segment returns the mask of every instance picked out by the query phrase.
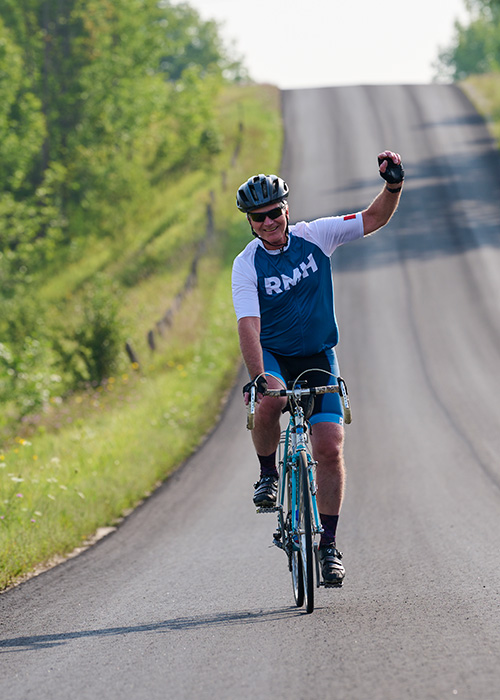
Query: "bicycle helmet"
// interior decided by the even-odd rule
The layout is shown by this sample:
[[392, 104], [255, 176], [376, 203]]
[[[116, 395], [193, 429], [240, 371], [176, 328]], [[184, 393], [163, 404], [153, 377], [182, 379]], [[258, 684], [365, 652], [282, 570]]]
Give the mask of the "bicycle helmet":
[[275, 175], [269, 175], [259, 174], [248, 179], [245, 183], [241, 185], [237, 192], [236, 203], [239, 210], [246, 213], [263, 206], [284, 200], [288, 196], [289, 190], [288, 186], [284, 180]]

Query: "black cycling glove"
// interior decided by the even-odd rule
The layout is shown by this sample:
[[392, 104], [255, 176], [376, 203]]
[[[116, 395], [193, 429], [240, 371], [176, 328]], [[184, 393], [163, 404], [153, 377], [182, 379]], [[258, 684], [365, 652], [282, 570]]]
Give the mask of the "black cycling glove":
[[264, 394], [268, 387], [267, 379], [263, 375], [259, 375], [243, 387], [243, 394], [249, 393], [251, 388], [254, 386], [256, 387], [257, 393]]
[[402, 164], [397, 164], [393, 162], [391, 158], [387, 157], [379, 157], [378, 160], [379, 167], [383, 161], [386, 160], [388, 164], [386, 169], [383, 173], [379, 171], [382, 178], [390, 184], [400, 184], [404, 179], [404, 170]]

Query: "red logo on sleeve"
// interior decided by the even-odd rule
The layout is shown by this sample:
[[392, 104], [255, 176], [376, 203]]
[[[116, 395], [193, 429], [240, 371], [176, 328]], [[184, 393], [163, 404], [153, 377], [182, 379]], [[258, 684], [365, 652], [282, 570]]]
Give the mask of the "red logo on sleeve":
[[350, 214], [352, 215], [347, 215], [343, 217], [344, 221], [346, 221], [351, 220], [356, 218], [356, 215], [354, 214]]

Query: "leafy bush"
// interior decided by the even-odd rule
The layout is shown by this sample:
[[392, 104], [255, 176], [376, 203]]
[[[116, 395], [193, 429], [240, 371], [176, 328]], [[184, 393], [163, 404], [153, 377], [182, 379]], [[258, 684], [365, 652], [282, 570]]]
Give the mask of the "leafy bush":
[[61, 326], [53, 339], [54, 348], [59, 357], [66, 384], [73, 389], [84, 384], [99, 384], [106, 378], [113, 374], [120, 360], [124, 345], [124, 329], [119, 317], [119, 294], [117, 285], [112, 283], [106, 276], [100, 275], [86, 287], [80, 299], [72, 305], [70, 318], [65, 326]]
[[21, 416], [27, 415], [43, 406], [54, 393], [59, 393], [62, 379], [57, 371], [57, 359], [51, 347], [50, 335], [42, 308], [39, 302], [25, 290], [14, 298], [3, 302], [2, 308], [3, 312], [0, 330], [3, 338], [8, 338], [8, 341], [0, 344], [0, 400], [4, 403], [15, 403]]

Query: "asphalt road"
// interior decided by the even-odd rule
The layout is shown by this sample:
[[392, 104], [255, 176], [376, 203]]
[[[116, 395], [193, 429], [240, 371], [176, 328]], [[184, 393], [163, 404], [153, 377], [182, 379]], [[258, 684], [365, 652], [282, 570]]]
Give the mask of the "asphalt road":
[[354, 421], [347, 429], [347, 494], [338, 535], [348, 575], [343, 590], [318, 590], [312, 616], [295, 609], [284, 554], [270, 545], [275, 516], [255, 514], [251, 499], [256, 470], [238, 390], [232, 395], [222, 421], [200, 451], [114, 534], [80, 556], [0, 596], [0, 695], [11, 700], [215, 698], [334, 698], [350, 700], [446, 699], [494, 700], [500, 696], [500, 407], [499, 395], [500, 303], [500, 162], [485, 127], [459, 89], [449, 86], [390, 86], [287, 91], [283, 95], [286, 140], [282, 171], [292, 189], [290, 205], [295, 219], [355, 211], [364, 208], [381, 188], [375, 155], [386, 147], [401, 152], [408, 177], [400, 209], [388, 227], [369, 238], [346, 246], [334, 255], [337, 307], [341, 330], [339, 358], [352, 398]]

